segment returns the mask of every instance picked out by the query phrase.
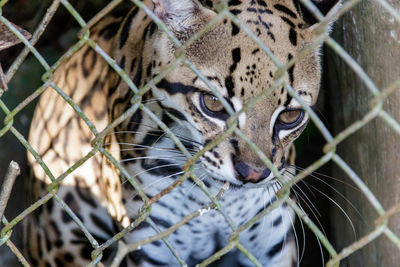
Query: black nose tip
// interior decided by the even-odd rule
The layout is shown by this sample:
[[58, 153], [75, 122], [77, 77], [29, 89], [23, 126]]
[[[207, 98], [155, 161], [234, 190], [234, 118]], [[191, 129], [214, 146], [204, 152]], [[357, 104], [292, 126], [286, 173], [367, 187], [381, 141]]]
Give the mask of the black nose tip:
[[268, 168], [266, 168], [262, 173], [260, 177], [260, 179], [266, 179], [271, 174], [271, 170]]
[[250, 166], [249, 166], [246, 164], [242, 162], [240, 162], [235, 164], [235, 168], [237, 172], [240, 176], [241, 178], [245, 179], [248, 175], [250, 172]]
[[239, 162], [234, 165], [237, 175], [237, 179], [238, 179], [244, 182], [248, 182], [257, 183], [265, 179], [270, 175], [271, 171], [267, 168], [265, 169], [261, 172], [259, 172], [255, 170], [244, 162]]

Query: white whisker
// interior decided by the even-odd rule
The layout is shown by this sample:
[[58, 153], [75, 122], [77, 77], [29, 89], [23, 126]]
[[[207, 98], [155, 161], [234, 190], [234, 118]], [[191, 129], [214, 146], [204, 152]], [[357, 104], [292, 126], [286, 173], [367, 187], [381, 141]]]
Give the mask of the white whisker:
[[[322, 173], [317, 172], [313, 171], [309, 176], [316, 178], [322, 179], [316, 176], [317, 175], [321, 176], [327, 178], [328, 178], [335, 181], [343, 184], [361, 193], [362, 191], [357, 187], [343, 181], [339, 179]], [[305, 169], [298, 166], [292, 165], [290, 166], [300, 171], [304, 170]]]
[[[336, 206], [338, 207], [340, 211], [344, 214], [346, 218], [349, 222], [352, 228], [352, 229], [355, 239], [357, 239], [357, 237], [354, 225], [348, 214], [345, 211], [336, 201], [323, 192], [312, 185], [308, 185], [304, 180], [302, 181], [311, 191], [310, 187], [311, 187], [325, 197], [330, 201]], [[335, 188], [322, 179], [318, 177], [311, 173], [311, 177], [316, 179], [324, 184], [334, 191], [352, 207], [360, 217], [362, 219], [363, 219], [360, 213], [352, 203], [341, 193]], [[327, 177], [332, 178], [334, 177], [331, 177], [327, 176]], [[296, 187], [301, 190], [298, 186]], [[303, 191], [303, 195], [306, 196], [304, 193]], [[312, 203], [309, 199], [310, 203]], [[295, 167], [297, 166], [292, 166]]]
[[[164, 181], [162, 180], [168, 179], [175, 176], [184, 174], [184, 171], [182, 171], [166, 176], [164, 176], [145, 186], [143, 188], [144, 191], [150, 187], [158, 183]], [[137, 193], [130, 198], [133, 199], [137, 194]], [[144, 173], [149, 170], [147, 170], [140, 173], [140, 174]], [[198, 169], [200, 168], [194, 168], [194, 170]], [[162, 165], [164, 166], [168, 166], [166, 165]], [[162, 166], [158, 166], [158, 167], [162, 167]], [[175, 165], [177, 165], [176, 163]]]
[[312, 187], [321, 194], [331, 201], [334, 205], [338, 207], [345, 216], [349, 222], [352, 228], [354, 235], [355, 240], [357, 240], [357, 237], [354, 225], [353, 225], [352, 221], [348, 215], [340, 205], [326, 194], [319, 190], [314, 187], [315, 186], [309, 185]]
[[[177, 163], [173, 163], [175, 164], [167, 164], [154, 167], [149, 169], [143, 170], [143, 171], [138, 173], [131, 177], [133, 178], [138, 177], [140, 175], [149, 171], [157, 169], [162, 168], [173, 166], [181, 166], [181, 164]], [[125, 180], [122, 184], [123, 184], [129, 180]]]
[[[199, 178], [199, 180], [203, 181], [207, 176], [208, 175], [207, 173], [203, 173]], [[195, 188], [196, 184], [196, 183], [193, 182], [192, 184], [193, 184], [189, 189], [187, 194], [188, 194]]]
[[298, 266], [299, 266], [303, 258], [305, 253], [306, 241], [306, 236], [303, 222], [300, 217], [299, 222], [300, 220], [300, 224], [302, 231], [303, 239], [303, 243], [302, 250], [300, 258], [298, 262]]
[[[151, 136], [156, 136], [161, 137], [166, 136], [166, 132], [163, 131], [158, 129], [157, 131], [160, 133], [161, 133], [161, 135], [144, 131], [116, 131], [112, 133], [114, 134], [143, 134]], [[183, 136], [179, 134], [174, 133], [175, 136], [182, 141], [186, 142], [194, 146], [202, 146], [203, 144], [197, 141], [185, 136]]]
[[[163, 157], [157, 156], [141, 156], [143, 157], [127, 158], [129, 159], [120, 160], [121, 163], [132, 161], [146, 159], [179, 159], [179, 157], [175, 156], [161, 156]], [[181, 158], [187, 158], [182, 156]]]
[[[315, 219], [316, 219], [319, 226], [325, 236], [326, 236], [326, 233], [323, 226], [321, 222], [318, 218], [318, 217], [322, 217], [321, 216], [317, 210], [316, 210], [315, 205], [313, 209], [305, 199], [294, 190], [292, 191], [295, 193], [298, 204], [302, 211], [307, 214], [304, 209], [301, 205], [300, 198], [308, 208], [312, 214]], [[313, 211], [315, 210], [318, 214], [319, 216]]]
[[304, 197], [304, 199], [302, 196], [303, 201], [306, 202], [306, 200], [309, 202], [313, 210], [315, 210], [315, 211], [319, 217], [323, 217], [322, 216], [316, 207], [307, 195], [308, 194], [305, 194], [303, 190], [296, 184], [295, 186], [297, 190], [298, 189]]
[[[325, 181], [320, 178], [313, 175], [312, 177], [316, 179], [324, 184], [334, 191], [336, 193], [351, 206], [354, 210], [359, 216], [361, 220], [365, 223], [365, 221], [361, 214], [351, 201], [347, 198], [340, 192], [335, 188]], [[312, 186], [314, 189], [315, 190], [319, 191], [314, 186], [310, 185], [308, 186]], [[302, 182], [305, 183], [305, 181]]]

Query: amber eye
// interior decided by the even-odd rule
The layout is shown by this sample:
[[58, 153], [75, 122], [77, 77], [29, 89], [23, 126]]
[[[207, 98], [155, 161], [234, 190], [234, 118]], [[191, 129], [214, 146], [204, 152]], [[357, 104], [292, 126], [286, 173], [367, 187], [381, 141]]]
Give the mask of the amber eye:
[[204, 98], [204, 104], [206, 108], [212, 112], [219, 112], [223, 110], [224, 108], [222, 104], [218, 99], [218, 98], [212, 95], [205, 95]]
[[304, 111], [302, 110], [285, 110], [287, 111], [282, 111], [278, 117], [278, 122], [282, 125], [284, 125], [287, 129], [296, 127], [298, 125], [301, 123], [304, 117]]
[[200, 94], [200, 102], [202, 110], [208, 115], [219, 119], [226, 120], [229, 116], [221, 102], [220, 102], [216, 96], [209, 94]]

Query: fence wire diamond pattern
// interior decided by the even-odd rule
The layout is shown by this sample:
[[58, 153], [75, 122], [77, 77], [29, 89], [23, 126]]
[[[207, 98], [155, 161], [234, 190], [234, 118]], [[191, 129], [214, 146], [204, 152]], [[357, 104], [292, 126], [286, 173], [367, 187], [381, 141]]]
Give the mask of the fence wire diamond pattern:
[[[235, 248], [240, 249], [257, 267], [262, 265], [239, 241], [238, 235], [276, 207], [285, 202], [296, 212], [298, 216], [316, 235], [330, 256], [327, 266], [338, 266], [341, 261], [383, 234], [400, 249], [400, 239], [388, 226], [389, 218], [400, 211], [400, 202], [386, 211], [381, 204], [364, 182], [336, 152], [336, 148], [341, 142], [377, 117], [384, 120], [396, 133], [400, 135], [400, 123], [383, 109], [383, 103], [400, 85], [400, 79], [395, 81], [387, 88], [379, 89], [358, 63], [347, 53], [343, 47], [325, 33], [329, 22], [343, 15], [357, 5], [362, 0], [346, 0], [337, 12], [325, 18], [310, 0], [300, 0], [322, 23], [317, 31], [319, 35], [315, 42], [306, 46], [298, 56], [285, 63], [279, 62], [270, 49], [249, 29], [227, 9], [227, 1], [223, 1], [219, 8], [219, 14], [201, 31], [196, 34], [183, 45], [154, 14], [139, 0], [130, 0], [147, 13], [162, 30], [166, 32], [177, 47], [176, 59], [163, 72], [141, 88], [137, 87], [123, 69], [90, 38], [90, 27], [100, 20], [123, 1], [113, 0], [87, 23], [67, 0], [54, 0], [29, 40], [8, 20], [1, 14], [8, 1], [2, 0], [0, 4], [0, 21], [26, 46], [5, 74], [5, 82], [9, 82], [13, 77], [29, 53], [33, 54], [44, 70], [43, 85], [11, 111], [7, 105], [1, 98], [5, 88], [0, 89], [0, 107], [6, 117], [0, 129], [0, 138], [8, 132], [12, 133], [19, 141], [35, 158], [52, 181], [48, 189], [48, 194], [42, 197], [13, 219], [8, 221], [3, 215], [14, 181], [20, 171], [17, 163], [11, 162], [0, 194], [0, 217], [3, 225], [0, 231], [0, 246], [7, 245], [23, 266], [31, 266], [10, 239], [14, 227], [22, 221], [26, 216], [51, 199], [55, 200], [68, 213], [85, 235], [93, 248], [91, 265], [95, 266], [100, 264], [104, 250], [119, 240], [127, 233], [145, 221], [153, 227], [158, 234], [131, 244], [120, 247], [112, 266], [118, 266], [123, 256], [145, 244], [162, 239], [182, 266], [187, 266], [168, 242], [167, 237], [181, 226], [213, 208], [221, 213], [232, 230], [228, 245], [198, 265], [206, 266]], [[237, 126], [237, 119], [241, 113], [251, 108], [262, 97], [281, 87], [285, 87], [289, 92], [303, 107], [326, 140], [323, 157], [299, 173], [282, 187], [277, 194], [278, 201], [238, 229], [221, 207], [219, 200], [230, 184], [225, 184], [218, 195], [212, 195], [202, 181], [193, 173], [193, 165], [204, 152], [210, 150], [233, 133], [245, 141], [272, 171], [281, 182], [285, 181], [281, 174], [264, 153], [244, 135]], [[235, 112], [208, 80], [185, 56], [185, 50], [224, 17], [229, 17], [233, 22], [250, 36], [271, 59], [278, 69], [274, 82], [268, 89], [248, 102], [241, 111]], [[356, 121], [334, 137], [315, 112], [305, 104], [290, 85], [285, 82], [284, 76], [287, 70], [302, 56], [324, 41], [360, 78], [374, 97], [370, 102], [370, 109], [361, 120]], [[101, 245], [89, 232], [79, 218], [57, 194], [57, 185], [97, 152], [107, 157], [136, 190], [145, 203], [136, 221]], [[228, 130], [193, 156], [168, 127], [153, 113], [142, 104], [141, 97], [179, 64], [185, 64], [218, 96], [231, 117], [228, 121]], [[375, 229], [340, 251], [336, 251], [333, 245], [319, 228], [308, 216], [289, 196], [290, 188], [331, 160], [342, 169], [361, 191], [378, 215], [375, 224]], [[103, 138], [108, 134], [120, 123], [139, 109], [148, 114], [175, 143], [188, 159], [184, 167], [184, 174], [169, 187], [152, 198], [148, 198], [141, 187], [115, 158], [103, 148]], [[92, 150], [58, 177], [54, 176], [44, 162], [21, 133], [14, 126], [15, 116], [49, 87], [56, 91], [75, 111], [85, 122], [95, 137], [92, 142]], [[131, 101], [132, 106], [121, 116], [101, 131], [97, 130], [80, 108], [53, 82], [53, 74], [62, 63], [66, 61], [84, 45], [88, 45], [104, 58], [108, 63], [121, 77], [135, 94]], [[180, 184], [190, 176], [210, 199], [209, 203], [201, 209], [187, 216], [178, 223], [162, 232], [149, 218], [151, 205]], [[81, 26], [80, 40], [50, 67], [35, 45], [61, 5], [65, 7]], [[373, 0], [378, 4], [400, 24], [400, 14], [384, 0]]]

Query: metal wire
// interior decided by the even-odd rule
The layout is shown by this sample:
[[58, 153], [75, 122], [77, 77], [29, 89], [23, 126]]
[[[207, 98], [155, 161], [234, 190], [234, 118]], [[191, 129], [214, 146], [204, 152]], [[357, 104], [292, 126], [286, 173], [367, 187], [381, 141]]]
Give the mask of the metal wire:
[[[357, 62], [345, 50], [341, 45], [326, 35], [325, 31], [317, 30], [320, 34], [318, 38], [300, 51], [299, 56], [286, 63], [278, 60], [270, 49], [248, 28], [233, 14], [229, 12], [225, 0], [217, 17], [191, 38], [186, 44], [182, 44], [166, 26], [139, 0], [130, 0], [134, 4], [143, 9], [168, 36], [178, 49], [176, 59], [161, 73], [140, 89], [118, 64], [90, 38], [90, 27], [100, 20], [123, 0], [113, 0], [87, 24], [68, 0], [54, 0], [47, 10], [36, 30], [31, 41], [27, 40], [2, 14], [1, 10], [7, 6], [7, 0], [1, 0], [0, 5], [0, 19], [24, 44], [25, 48], [11, 66], [6, 75], [6, 82], [10, 81], [30, 52], [44, 68], [43, 85], [11, 111], [7, 105], [1, 98], [4, 90], [0, 89], [0, 108], [6, 116], [0, 131], [0, 138], [10, 131], [34, 157], [52, 182], [48, 188], [48, 194], [34, 203], [10, 221], [0, 215], [4, 225], [0, 230], [0, 246], [6, 244], [24, 266], [30, 266], [22, 254], [10, 240], [13, 228], [28, 215], [51, 199], [54, 199], [84, 233], [93, 248], [91, 266], [100, 263], [103, 251], [145, 221], [153, 226], [157, 234], [121, 248], [112, 266], [117, 266], [125, 255], [143, 245], [160, 239], [165, 243], [182, 266], [186, 266], [184, 260], [179, 257], [179, 253], [168, 242], [166, 238], [181, 226], [199, 216], [205, 211], [214, 209], [221, 213], [232, 232], [228, 245], [198, 265], [206, 266], [236, 248], [243, 252], [256, 266], [263, 266], [239, 241], [239, 235], [279, 205], [285, 203], [292, 207], [299, 217], [319, 239], [331, 257], [326, 266], [338, 266], [342, 260], [382, 235], [386, 235], [400, 250], [400, 238], [389, 229], [388, 222], [390, 217], [400, 212], [400, 203], [395, 204], [392, 208], [385, 210], [377, 198], [358, 175], [335, 151], [340, 143], [378, 117], [386, 122], [400, 136], [400, 123], [383, 109], [383, 104], [399, 86], [400, 80], [394, 81], [388, 88], [380, 90]], [[218, 195], [214, 196], [193, 172], [193, 165], [205, 152], [216, 146], [233, 133], [244, 140], [265, 163], [282, 182], [284, 179], [268, 157], [237, 128], [237, 119], [240, 114], [250, 109], [262, 98], [280, 87], [286, 87], [289, 92], [304, 108], [327, 142], [324, 148], [325, 155], [297, 175], [278, 192], [278, 199], [268, 208], [241, 227], [237, 228], [218, 202], [227, 187], [222, 187]], [[208, 80], [185, 56], [185, 49], [225, 17], [228, 17], [239, 27], [248, 34], [277, 67], [276, 73], [282, 73], [275, 80], [271, 87], [252, 99], [239, 111], [235, 112]], [[337, 55], [341, 57], [363, 82], [373, 96], [369, 110], [360, 120], [353, 123], [334, 137], [315, 112], [307, 106], [291, 87], [285, 83], [284, 75], [290, 67], [312, 48], [320, 45], [324, 41]], [[144, 202], [141, 212], [133, 223], [110, 239], [101, 244], [92, 236], [78, 217], [57, 194], [58, 185], [81, 165], [96, 154], [100, 153], [110, 160], [135, 189]], [[222, 134], [195, 155], [191, 154], [162, 120], [141, 102], [141, 97], [180, 64], [185, 64], [216, 94], [231, 117], [228, 121], [228, 130]], [[346, 173], [365, 196], [369, 203], [376, 211], [379, 216], [372, 231], [340, 251], [336, 251], [333, 245], [319, 228], [309, 217], [289, 196], [290, 188], [329, 161], [333, 162]], [[141, 187], [129, 173], [112, 155], [102, 148], [102, 139], [128, 117], [135, 113], [138, 109], [147, 114], [171, 139], [187, 158], [187, 162], [184, 167], [184, 174], [170, 186], [150, 200]], [[49, 87], [56, 91], [74, 110], [87, 125], [93, 134], [92, 149], [89, 153], [58, 177], [54, 176], [36, 151], [14, 126], [14, 118], [29, 104], [40, 96], [44, 90]], [[53, 75], [59, 66], [85, 45], [90, 46], [120, 75], [122, 79], [135, 94], [132, 99], [132, 106], [100, 133], [77, 105], [53, 80]], [[188, 215], [176, 224], [162, 232], [149, 218], [151, 205], [180, 184], [190, 176], [209, 198], [210, 202], [200, 210]], [[51, 66], [34, 46], [37, 42], [60, 6], [64, 6], [81, 27], [80, 40]], [[361, 1], [357, 0], [347, 1], [337, 12], [329, 17], [324, 18], [310, 0], [301, 0], [321, 22], [321, 26], [326, 26], [332, 19], [342, 15]], [[374, 0], [396, 20], [400, 22], [400, 14], [384, 0]], [[1, 196], [10, 196], [12, 186], [3, 187]], [[6, 198], [1, 197], [0, 214], [2, 214], [7, 204]], [[7, 175], [7, 181], [15, 179], [16, 173]]]

